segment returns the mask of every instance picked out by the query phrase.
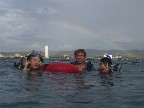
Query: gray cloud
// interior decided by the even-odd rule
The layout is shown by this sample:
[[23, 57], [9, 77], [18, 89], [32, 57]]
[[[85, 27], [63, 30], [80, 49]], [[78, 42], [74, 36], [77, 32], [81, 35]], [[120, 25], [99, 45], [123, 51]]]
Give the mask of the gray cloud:
[[44, 50], [44, 45], [49, 45], [49, 50], [73, 50], [78, 48], [103, 49], [143, 49], [143, 44], [144, 38], [143, 40], [144, 31], [143, 33], [144, 23], [144, 13], [143, 15], [144, 6], [143, 8], [144, 2], [141, 0], [107, 0], [48, 0], [0, 0], [0, 31], [1, 35], [0, 36], [0, 51], [17, 51], [40, 50]]

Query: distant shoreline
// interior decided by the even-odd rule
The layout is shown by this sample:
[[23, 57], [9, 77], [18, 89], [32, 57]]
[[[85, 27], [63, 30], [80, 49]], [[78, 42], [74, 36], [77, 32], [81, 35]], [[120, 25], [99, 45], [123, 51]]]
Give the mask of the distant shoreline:
[[[116, 56], [118, 54], [124, 58], [144, 58], [144, 50], [136, 50], [138, 49], [130, 50], [101, 50], [89, 49], [85, 49], [87, 53], [87, 57], [100, 57], [104, 55], [105, 53], [110, 54], [114, 56]], [[49, 51], [49, 56], [52, 57], [61, 57], [65, 54], [66, 54], [72, 57], [74, 56], [74, 50], [70, 51]], [[16, 53], [17, 54], [21, 54], [20, 55], [24, 56], [29, 53], [31, 52], [0, 52], [0, 54], [6, 57], [14, 57]], [[41, 51], [41, 54], [44, 55], [44, 53], [45, 52]]]

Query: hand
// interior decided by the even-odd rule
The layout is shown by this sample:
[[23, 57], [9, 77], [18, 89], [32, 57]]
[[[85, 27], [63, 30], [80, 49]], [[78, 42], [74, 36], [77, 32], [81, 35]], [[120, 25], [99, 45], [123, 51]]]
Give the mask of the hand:
[[25, 64], [25, 65], [23, 69], [25, 72], [26, 72], [31, 69], [28, 68], [29, 64], [29, 63], [26, 59]]

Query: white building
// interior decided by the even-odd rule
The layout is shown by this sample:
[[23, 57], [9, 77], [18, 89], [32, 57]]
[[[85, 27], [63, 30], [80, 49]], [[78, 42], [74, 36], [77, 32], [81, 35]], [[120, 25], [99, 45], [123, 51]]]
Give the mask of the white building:
[[48, 46], [45, 46], [45, 58], [49, 58], [48, 50]]

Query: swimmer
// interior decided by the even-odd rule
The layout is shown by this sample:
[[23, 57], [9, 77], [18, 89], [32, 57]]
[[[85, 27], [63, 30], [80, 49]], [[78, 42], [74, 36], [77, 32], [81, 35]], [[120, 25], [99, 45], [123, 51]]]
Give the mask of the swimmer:
[[75, 62], [71, 62], [71, 64], [77, 65], [79, 69], [79, 71], [94, 71], [95, 69], [93, 65], [90, 61], [86, 62], [85, 61], [86, 57], [86, 53], [84, 49], [79, 49], [75, 51], [74, 54], [76, 62], [75, 60]]
[[100, 60], [100, 64], [98, 70], [98, 71], [103, 74], [110, 74], [112, 71], [112, 65], [111, 67], [112, 64], [111, 59], [106, 57], [104, 57]]
[[40, 54], [37, 53], [33, 51], [32, 53], [28, 55], [27, 60], [25, 62], [24, 69], [23, 67], [24, 72], [26, 72], [30, 70], [39, 70], [39, 69], [43, 62], [43, 60]]
[[26, 74], [25, 78], [31, 80], [35, 80], [35, 78], [40, 77], [42, 76], [42, 72], [40, 70], [41, 65], [42, 67], [43, 60], [40, 54], [33, 51], [32, 53], [27, 56], [25, 62], [24, 61], [24, 66], [23, 70], [25, 74], [26, 72]]

